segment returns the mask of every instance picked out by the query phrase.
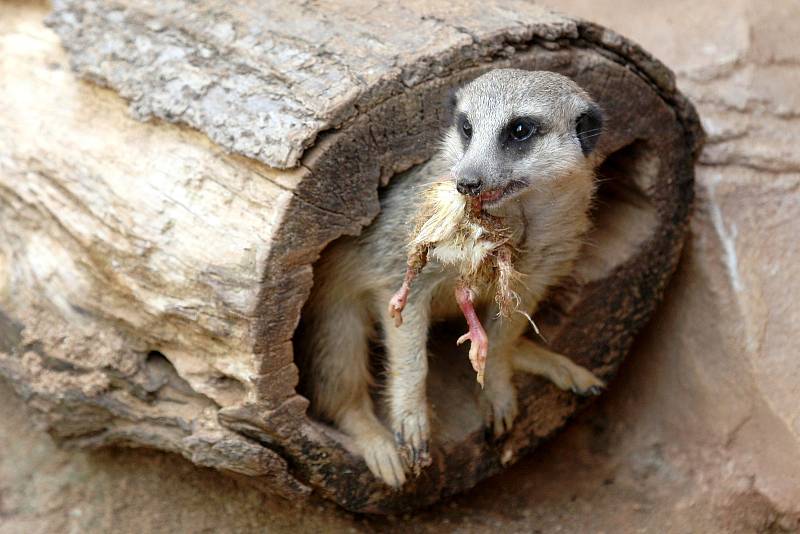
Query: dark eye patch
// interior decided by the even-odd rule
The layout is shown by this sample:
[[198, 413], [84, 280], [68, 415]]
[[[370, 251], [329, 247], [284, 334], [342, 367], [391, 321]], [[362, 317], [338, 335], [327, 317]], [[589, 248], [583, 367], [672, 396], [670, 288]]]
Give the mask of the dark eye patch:
[[469, 143], [472, 137], [473, 131], [472, 126], [470, 122], [467, 118], [465, 114], [459, 113], [456, 119], [456, 128], [461, 138], [465, 148]]
[[447, 128], [453, 124], [456, 118], [458, 102], [457, 88], [451, 88], [448, 92], [443, 95], [441, 105], [442, 112], [441, 121], [441, 125], [443, 130]]
[[512, 150], [516, 153], [524, 152], [541, 131], [541, 122], [533, 117], [517, 117], [509, 122], [503, 129], [500, 134], [500, 145], [506, 150]]

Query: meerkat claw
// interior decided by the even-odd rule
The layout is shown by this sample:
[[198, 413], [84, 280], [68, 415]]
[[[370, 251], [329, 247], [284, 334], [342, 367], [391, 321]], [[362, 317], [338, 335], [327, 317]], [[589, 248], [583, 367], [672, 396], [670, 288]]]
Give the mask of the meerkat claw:
[[596, 396], [600, 395], [603, 391], [605, 387], [601, 386], [594, 385], [583, 391], [576, 389], [578, 388], [573, 388], [573, 392], [578, 395], [583, 396]]
[[415, 476], [419, 476], [424, 468], [433, 463], [429, 451], [429, 443], [430, 435], [428, 419], [426, 415], [416, 414], [408, 414], [404, 417], [397, 418], [393, 424], [397, 429], [394, 434], [395, 440], [401, 460], [406, 470]]

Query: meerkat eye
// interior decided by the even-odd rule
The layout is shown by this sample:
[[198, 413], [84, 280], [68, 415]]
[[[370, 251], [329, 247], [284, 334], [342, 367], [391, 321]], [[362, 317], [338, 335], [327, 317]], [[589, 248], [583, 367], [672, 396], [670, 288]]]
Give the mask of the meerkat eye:
[[464, 119], [462, 123], [461, 128], [463, 134], [467, 139], [471, 138], [472, 134], [473, 131], [472, 126], [468, 120]]
[[529, 119], [521, 118], [523, 119], [516, 119], [509, 124], [508, 131], [511, 138], [517, 141], [523, 141], [528, 139], [536, 132], [536, 125]]

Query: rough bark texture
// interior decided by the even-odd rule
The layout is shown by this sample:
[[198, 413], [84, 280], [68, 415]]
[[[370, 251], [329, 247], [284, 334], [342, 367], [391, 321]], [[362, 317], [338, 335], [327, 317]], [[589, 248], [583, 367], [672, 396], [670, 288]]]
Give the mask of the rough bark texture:
[[[49, 23], [61, 41], [30, 16], [5, 20], [0, 51], [0, 236], [0, 371], [41, 415], [51, 433], [64, 443], [83, 447], [116, 444], [153, 447], [179, 453], [196, 463], [243, 475], [263, 488], [289, 496], [305, 496], [312, 488], [352, 510], [386, 512], [422, 505], [470, 487], [529, 450], [564, 424], [579, 406], [575, 398], [537, 380], [520, 379], [521, 413], [514, 432], [500, 443], [486, 442], [468, 375], [434, 370], [429, 386], [442, 422], [431, 469], [399, 493], [386, 492], [349, 450], [346, 437], [306, 416], [307, 400], [297, 394], [291, 339], [312, 282], [313, 264], [322, 248], [341, 235], [358, 233], [378, 212], [378, 189], [396, 173], [430, 158], [442, 118], [441, 104], [449, 89], [491, 68], [505, 66], [557, 70], [577, 79], [605, 109], [609, 128], [598, 149], [606, 154], [596, 230], [571, 287], [561, 290], [539, 316], [552, 346], [611, 379], [637, 332], [650, 317], [680, 254], [692, 196], [692, 165], [702, 136], [693, 110], [675, 88], [671, 73], [638, 47], [608, 30], [525, 3], [431, 3], [265, 6], [258, 2], [169, 2], [56, 2]], [[132, 121], [115, 93], [74, 79], [61, 45], [79, 76], [112, 88], [128, 100], [135, 117], [172, 121]]]

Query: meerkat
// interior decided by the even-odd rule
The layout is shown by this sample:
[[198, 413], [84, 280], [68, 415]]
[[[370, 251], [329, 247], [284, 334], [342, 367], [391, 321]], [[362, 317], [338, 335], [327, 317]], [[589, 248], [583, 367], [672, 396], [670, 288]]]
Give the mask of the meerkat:
[[[419, 271], [403, 302], [403, 322], [398, 326], [386, 307], [404, 281], [407, 265], [406, 245], [411, 239], [422, 189], [443, 177], [453, 181], [459, 194], [479, 200], [482, 211], [502, 221], [518, 254], [513, 263], [522, 280], [516, 290], [522, 313], [499, 318], [498, 305], [490, 295], [466, 295], [482, 313], [488, 344], [484, 389], [487, 424], [497, 437], [511, 429], [518, 410], [512, 375], [515, 370], [543, 376], [562, 389], [581, 394], [596, 394], [605, 384], [586, 369], [524, 337], [529, 319], [549, 290], [572, 271], [590, 224], [589, 212], [595, 190], [595, 146], [602, 127], [601, 111], [588, 94], [569, 78], [552, 72], [504, 69], [487, 72], [455, 92], [453, 120], [444, 133], [441, 150], [431, 163], [394, 180], [381, 199], [381, 211], [376, 219], [360, 236], [340, 239], [325, 250], [315, 269], [315, 282], [304, 316], [307, 331], [302, 341], [307, 360], [305, 381], [313, 413], [348, 434], [374, 475], [396, 489], [404, 484], [409, 474], [417, 474], [429, 464], [430, 418], [426, 392], [428, 330], [432, 322], [458, 316], [465, 303], [454, 298], [459, 271], [441, 260], [450, 252], [443, 247], [427, 254], [428, 268]], [[378, 330], [386, 355], [384, 396], [389, 429], [378, 418], [370, 396], [369, 341]]]

